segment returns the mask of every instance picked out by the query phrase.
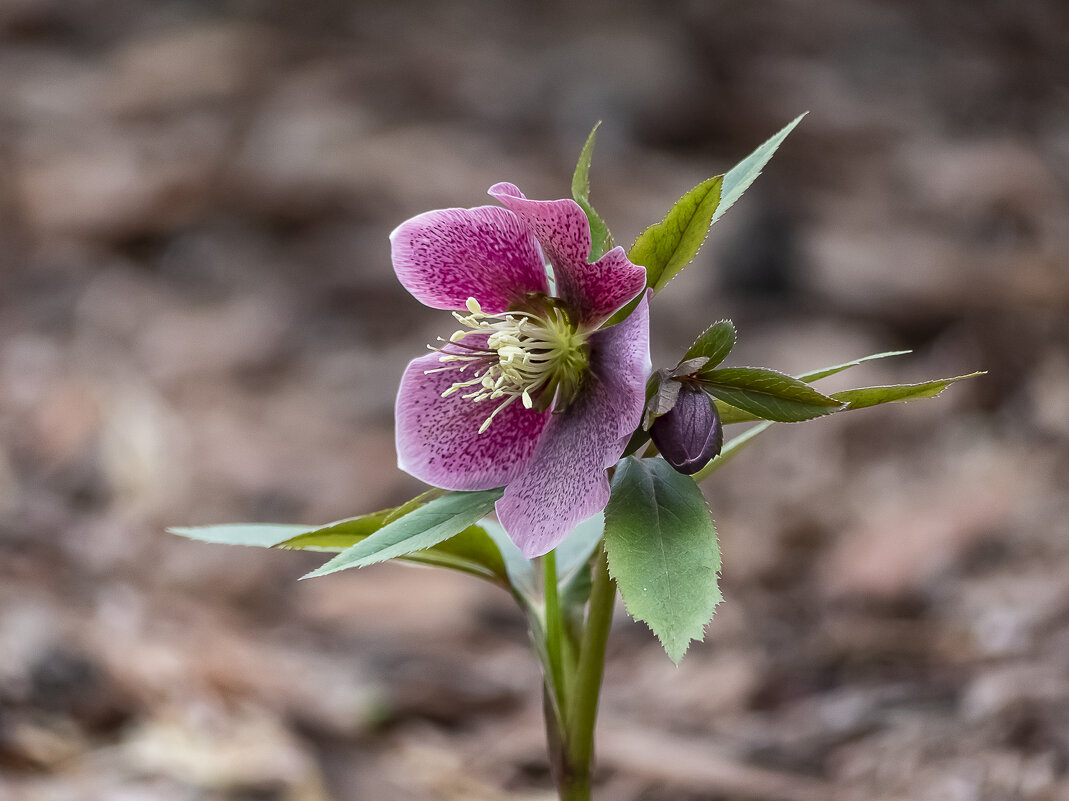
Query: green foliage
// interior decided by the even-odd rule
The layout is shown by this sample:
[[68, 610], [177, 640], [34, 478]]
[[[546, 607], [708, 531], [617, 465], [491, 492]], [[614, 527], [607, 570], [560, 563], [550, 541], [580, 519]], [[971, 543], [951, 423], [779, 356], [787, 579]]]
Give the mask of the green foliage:
[[[829, 394], [828, 398], [842, 405], [831, 410], [832, 412], [854, 410], [892, 402], [899, 402], [936, 397], [952, 383], [985, 374], [984, 372], [975, 372], [965, 375], [912, 384], [890, 385], [851, 389]], [[744, 409], [717, 390], [709, 390], [723, 399], [716, 403], [723, 425], [767, 419], [779, 421], [753, 407]], [[816, 370], [796, 376], [798, 381], [809, 382], [833, 375], [867, 361], [906, 354], [910, 351], [891, 351], [864, 357], [841, 364]]]
[[644, 621], [660, 640], [670, 658], [678, 664], [693, 639], [702, 640], [705, 626], [710, 620], [721, 598], [717, 576], [721, 561], [714, 523], [699, 488], [691, 478], [678, 473], [661, 458], [639, 460], [631, 456], [618, 463], [612, 484], [612, 493], [606, 510], [605, 545], [610, 572], [615, 579], [628, 612], [638, 620]]
[[[386, 509], [317, 527], [271, 524], [236, 524], [196, 527], [170, 528], [169, 532], [201, 541], [219, 544], [248, 545], [289, 550], [303, 550], [340, 553], [365, 540], [388, 524], [430, 501], [446, 494], [443, 490], [433, 489], [397, 507]], [[478, 576], [508, 586], [508, 577], [500, 546], [482, 526], [472, 525], [433, 547], [400, 556], [404, 561], [452, 569]], [[505, 537], [509, 546], [516, 547]]]
[[638, 238], [628, 253], [628, 258], [635, 264], [646, 267], [647, 285], [658, 292], [696, 256], [705, 240], [721, 197], [721, 184], [724, 176], [716, 176], [702, 182], [688, 192], [676, 202], [662, 221], [649, 227]]
[[[839, 411], [853, 410], [890, 402], [902, 402], [919, 399], [936, 397], [951, 384], [964, 379], [980, 376], [984, 372], [975, 372], [967, 375], [913, 384], [880, 386], [847, 390], [831, 394], [830, 398], [845, 404]], [[774, 421], [764, 421], [728, 441], [724, 446], [720, 455], [692, 478], [699, 483], [722, 466], [772, 425]], [[905, 354], [909, 351], [892, 351], [864, 357], [842, 364], [816, 370], [797, 376], [798, 380], [811, 381], [830, 376], [866, 361]], [[749, 422], [760, 420], [757, 416], [718, 401], [717, 406], [722, 418], [722, 423]]]
[[599, 512], [578, 524], [569, 536], [556, 547], [558, 573], [561, 584], [566, 584], [573, 576], [587, 566], [589, 561], [602, 537], [605, 525], [603, 513]]
[[955, 377], [935, 380], [919, 383], [868, 387], [847, 390], [835, 393], [831, 397], [848, 404], [846, 408], [853, 410], [891, 402], [901, 402], [936, 397], [952, 383], [986, 374], [981, 371]]
[[173, 534], [206, 543], [263, 547], [267, 548], [274, 547], [294, 536], [310, 531], [308, 526], [277, 524], [250, 524], [230, 524], [188, 527], [171, 527], [166, 530]]
[[723, 184], [720, 203], [713, 216], [710, 224], [715, 223], [742, 195], [756, 179], [781, 144], [807, 114], [801, 114], [723, 176]]
[[495, 502], [503, 494], [501, 488], [476, 492], [458, 492], [445, 494], [391, 521], [370, 535], [344, 550], [320, 568], [308, 574], [305, 578], [321, 576], [347, 569], [365, 566], [431, 548], [453, 537], [474, 525], [492, 510]]
[[683, 358], [684, 362], [697, 358], [703, 357], [707, 359], [706, 363], [701, 367], [701, 371], [709, 371], [717, 367], [728, 356], [736, 341], [736, 330], [731, 320], [722, 320], [713, 324], [701, 334], [687, 351]]
[[725, 443], [721, 450], [720, 454], [711, 461], [697, 473], [691, 476], [694, 481], [699, 483], [717, 470], [725, 465], [761, 434], [774, 425], [774, 421], [762, 421], [757, 425], [753, 426]]
[[781, 422], [796, 422], [812, 419], [842, 409], [843, 403], [822, 394], [804, 382], [773, 370], [743, 367], [739, 368], [714, 369], [700, 374], [701, 384], [709, 393], [733, 407], [761, 418]]
[[276, 547], [287, 550], [306, 550], [326, 552], [340, 552], [363, 540], [383, 527], [397, 509], [387, 509], [339, 521], [312, 529], [305, 528], [304, 532], [278, 543]]
[[880, 359], [912, 353], [908, 350], [902, 350], [900, 351], [890, 351], [866, 356], [847, 362], [796, 376], [800, 380], [807, 382], [811, 382], [837, 374], [865, 362]]
[[591, 251], [589, 255], [589, 262], [597, 261], [605, 252], [613, 247], [612, 237], [607, 225], [594, 208], [589, 199], [590, 186], [589, 171], [598, 128], [601, 124], [599, 120], [592, 130], [581, 151], [572, 179], [572, 195], [577, 204], [582, 208], [588, 218], [591, 234]]

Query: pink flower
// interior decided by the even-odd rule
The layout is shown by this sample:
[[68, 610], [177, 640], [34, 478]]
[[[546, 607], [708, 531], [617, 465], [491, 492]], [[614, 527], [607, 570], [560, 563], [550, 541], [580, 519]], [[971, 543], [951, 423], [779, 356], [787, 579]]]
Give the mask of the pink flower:
[[429, 484], [451, 490], [479, 490], [505, 486], [496, 508], [501, 524], [529, 558], [554, 548], [579, 522], [604, 508], [610, 494], [605, 470], [616, 463], [640, 419], [650, 366], [647, 298], [621, 323], [602, 329], [601, 325], [645, 288], [645, 269], [630, 262], [618, 246], [590, 264], [590, 228], [583, 210], [572, 200], [530, 201], [512, 184], [498, 183], [488, 193], [505, 205], [431, 211], [404, 222], [391, 235], [393, 265], [400, 281], [422, 304], [452, 311], [462, 327], [435, 352], [412, 360], [404, 372], [396, 402], [396, 441], [400, 468]]

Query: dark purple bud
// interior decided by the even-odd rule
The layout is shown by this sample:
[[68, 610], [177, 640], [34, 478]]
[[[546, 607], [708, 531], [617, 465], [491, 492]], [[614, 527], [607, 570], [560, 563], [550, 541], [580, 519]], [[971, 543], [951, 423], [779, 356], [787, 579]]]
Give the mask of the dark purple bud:
[[671, 466], [679, 472], [688, 475], [696, 473], [721, 451], [723, 434], [719, 415], [712, 399], [704, 390], [687, 383], [681, 383], [680, 391], [675, 404], [668, 412], [655, 420], [650, 431], [651, 438], [661, 454]]

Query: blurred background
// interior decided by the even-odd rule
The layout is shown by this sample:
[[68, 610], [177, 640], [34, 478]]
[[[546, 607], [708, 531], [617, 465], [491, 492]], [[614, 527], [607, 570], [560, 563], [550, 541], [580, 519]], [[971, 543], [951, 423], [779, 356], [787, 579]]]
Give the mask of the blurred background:
[[538, 199], [567, 196], [573, 162], [594, 121], [603, 120], [593, 168], [593, 200], [625, 246], [696, 182], [728, 168], [803, 110], [810, 112], [745, 198], [716, 227], [697, 261], [659, 297], [653, 312], [654, 366], [673, 364], [694, 335], [715, 319], [734, 318], [741, 337], [732, 361], [797, 372], [883, 350], [913, 348], [913, 355], [862, 366], [829, 382], [831, 389], [989, 371], [933, 400], [773, 430], [706, 486], [724, 549], [724, 602], [701, 644], [675, 669], [645, 628], [617, 613], [602, 704], [599, 797], [616, 801], [1069, 799], [1069, 5], [1057, 0], [658, 2], [527, 3], [304, 0], [1, 0], [0, 5], [0, 801], [531, 801], [548, 799], [537, 668], [528, 654], [524, 624], [504, 593], [465, 577], [390, 565], [297, 583], [319, 556], [216, 547], [169, 538], [163, 526], [244, 520], [318, 524], [396, 503], [420, 490], [393, 466], [392, 399], [402, 367], [451, 322], [410, 298], [393, 279], [386, 236], [402, 219], [430, 208], [487, 204], [486, 187], [507, 179]]

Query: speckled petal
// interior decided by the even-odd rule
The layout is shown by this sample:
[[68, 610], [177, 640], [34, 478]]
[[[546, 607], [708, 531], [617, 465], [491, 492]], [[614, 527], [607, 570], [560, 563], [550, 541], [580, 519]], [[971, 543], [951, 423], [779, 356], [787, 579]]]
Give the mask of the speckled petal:
[[594, 264], [588, 263], [591, 244], [589, 223], [583, 210], [571, 199], [543, 201], [529, 199], [512, 183], [499, 183], [490, 188], [489, 193], [530, 226], [553, 267], [557, 294], [574, 314], [578, 323], [589, 329], [595, 328], [638, 294], [645, 286], [645, 268], [630, 263], [621, 247], [613, 248]]
[[455, 208], [425, 212], [399, 225], [390, 235], [394, 269], [402, 285], [424, 304], [438, 309], [464, 310], [467, 297], [475, 297], [487, 313], [499, 313], [508, 309], [529, 292], [547, 293], [548, 285], [543, 256], [529, 226], [508, 210], [493, 205], [469, 209]]
[[467, 373], [452, 371], [424, 373], [441, 366], [436, 352], [412, 360], [406, 368], [396, 400], [396, 444], [400, 469], [431, 485], [452, 490], [482, 490], [505, 485], [524, 470], [550, 414], [525, 409], [519, 400], [501, 411], [482, 435], [478, 433], [479, 427], [495, 407], [495, 401], [476, 402], [462, 397], [462, 391], [442, 398], [441, 393]]
[[645, 399], [645, 382], [650, 369], [647, 295], [625, 321], [595, 334], [591, 341], [592, 373], [581, 397], [563, 413], [551, 417], [526, 469], [508, 485], [496, 508], [502, 525], [528, 558], [551, 551], [581, 521], [604, 508], [610, 493], [605, 469], [615, 464], [622, 453], [629, 435], [639, 423]]

